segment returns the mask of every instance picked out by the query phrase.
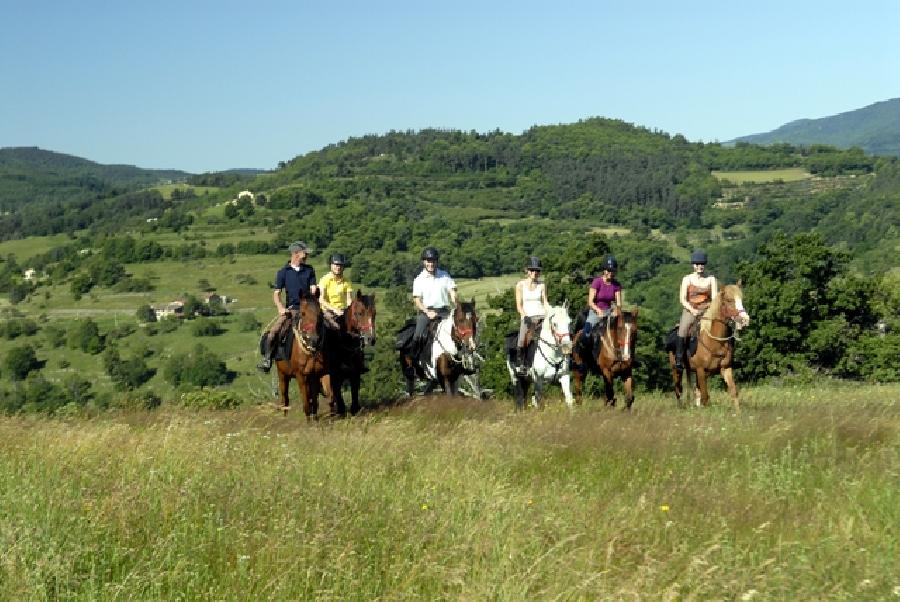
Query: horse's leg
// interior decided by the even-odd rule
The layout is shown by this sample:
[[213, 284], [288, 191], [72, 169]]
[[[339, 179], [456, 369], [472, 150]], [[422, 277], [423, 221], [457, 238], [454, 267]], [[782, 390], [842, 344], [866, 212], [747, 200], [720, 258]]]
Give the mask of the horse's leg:
[[560, 385], [565, 398], [565, 402], [569, 408], [573, 408], [574, 402], [573, 395], [571, 389], [570, 376], [568, 373], [563, 375], [559, 379]]
[[709, 398], [707, 378], [706, 372], [704, 368], [699, 367], [695, 370], [696, 388], [699, 392], [699, 404], [703, 406], [709, 406]]
[[682, 408], [683, 406], [681, 397], [683, 392], [682, 383], [682, 379], [683, 371], [675, 368], [675, 354], [670, 351], [668, 355], [676, 399], [676, 407]]
[[735, 411], [740, 412], [740, 406], [736, 384], [734, 379], [733, 370], [731, 367], [721, 369], [721, 374], [727, 386], [728, 392], [733, 402]]
[[322, 378], [322, 388], [325, 395], [329, 400], [329, 406], [331, 415], [336, 415], [342, 417], [346, 416], [346, 406], [343, 397], [342, 388], [344, 379], [342, 374], [336, 373], [335, 374], [327, 375]]
[[582, 397], [584, 381], [586, 377], [586, 372], [583, 366], [579, 369], [573, 366], [572, 374], [573, 386], [573, 392], [576, 404], [581, 406], [583, 399]]
[[624, 409], [630, 410], [632, 406], [634, 401], [633, 388], [633, 376], [631, 370], [629, 369], [625, 376], [624, 381], [624, 386], [626, 398], [626, 408]]
[[602, 375], [604, 383], [604, 387], [606, 400], [605, 404], [614, 408], [616, 404], [614, 388], [614, 375], [610, 369], [602, 369]]
[[315, 413], [312, 408], [312, 386], [310, 382], [314, 378], [309, 378], [305, 375], [300, 374], [296, 378], [301, 397], [303, 401], [303, 407], [304, 413], [309, 421]]
[[289, 384], [291, 377], [279, 372], [279, 385], [281, 404], [281, 408], [286, 415], [289, 408]]
[[404, 376], [406, 383], [406, 391], [409, 397], [414, 396], [415, 380], [415, 370], [412, 364], [412, 359], [401, 352], [400, 355], [401, 370]]
[[543, 378], [539, 375], [536, 374], [533, 386], [532, 406], [537, 409], [543, 409]]

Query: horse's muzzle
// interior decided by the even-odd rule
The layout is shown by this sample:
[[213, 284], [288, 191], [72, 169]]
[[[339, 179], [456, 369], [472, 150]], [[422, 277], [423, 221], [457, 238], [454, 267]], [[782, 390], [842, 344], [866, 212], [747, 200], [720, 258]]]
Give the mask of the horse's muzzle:
[[735, 328], [738, 330], [745, 328], [749, 325], [750, 321], [750, 317], [746, 311], [742, 311], [734, 318]]

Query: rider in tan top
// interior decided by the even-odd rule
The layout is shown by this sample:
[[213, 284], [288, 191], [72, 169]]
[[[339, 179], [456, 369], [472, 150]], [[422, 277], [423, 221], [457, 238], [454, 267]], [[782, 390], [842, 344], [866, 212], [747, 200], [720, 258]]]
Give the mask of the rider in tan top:
[[683, 359], [692, 325], [705, 311], [718, 293], [716, 277], [706, 274], [707, 254], [701, 250], [695, 250], [691, 256], [691, 262], [693, 266], [693, 272], [682, 279], [679, 296], [679, 300], [683, 308], [677, 334], [675, 356], [675, 368], [679, 370], [683, 369]]
[[520, 327], [517, 341], [516, 372], [523, 376], [526, 371], [525, 358], [526, 354], [525, 339], [528, 328], [535, 321], [544, 317], [548, 306], [546, 287], [540, 276], [542, 269], [542, 265], [539, 257], [530, 257], [525, 269], [527, 277], [516, 284], [515, 293], [517, 310], [520, 316]]

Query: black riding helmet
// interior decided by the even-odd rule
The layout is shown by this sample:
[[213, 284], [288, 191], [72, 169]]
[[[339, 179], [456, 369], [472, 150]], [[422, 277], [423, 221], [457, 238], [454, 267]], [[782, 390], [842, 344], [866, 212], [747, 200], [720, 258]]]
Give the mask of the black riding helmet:
[[611, 272], [616, 272], [618, 269], [618, 263], [614, 256], [610, 255], [607, 255], [604, 260], [602, 264], [602, 268]]
[[708, 260], [706, 252], [702, 250], [695, 250], [691, 255], [691, 264], [706, 264]]
[[526, 265], [526, 270], [542, 271], [542, 267], [541, 260], [537, 257], [533, 256], [529, 258], [529, 259]]
[[346, 266], [348, 262], [345, 255], [340, 253], [335, 253], [330, 256], [329, 263], [338, 265], [342, 266]]
[[439, 253], [437, 249], [433, 247], [427, 247], [422, 251], [421, 258], [423, 260], [432, 260], [437, 261], [439, 258]]

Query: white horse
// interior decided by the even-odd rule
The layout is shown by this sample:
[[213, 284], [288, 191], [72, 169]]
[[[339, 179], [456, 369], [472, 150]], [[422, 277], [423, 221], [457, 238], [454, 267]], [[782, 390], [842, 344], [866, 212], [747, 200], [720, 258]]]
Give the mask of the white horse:
[[517, 408], [524, 409], [524, 400], [528, 390], [529, 383], [533, 383], [532, 405], [537, 408], [541, 407], [544, 382], [559, 382], [567, 405], [573, 408], [574, 400], [570, 385], [570, 372], [569, 367], [573, 344], [570, 329], [570, 320], [567, 305], [549, 307], [540, 330], [533, 361], [525, 376], [518, 376], [508, 354], [507, 356], [507, 366], [515, 391]]

